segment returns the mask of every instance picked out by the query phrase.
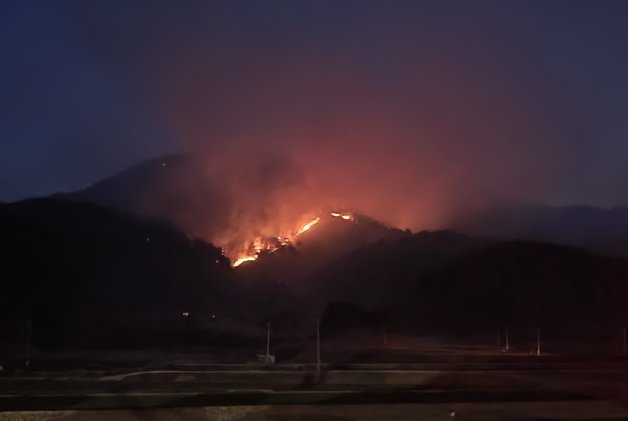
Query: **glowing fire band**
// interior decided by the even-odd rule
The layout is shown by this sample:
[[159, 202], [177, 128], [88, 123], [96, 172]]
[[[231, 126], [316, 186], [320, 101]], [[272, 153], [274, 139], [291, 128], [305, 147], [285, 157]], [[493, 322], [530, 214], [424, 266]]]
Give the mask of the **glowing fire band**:
[[[276, 251], [279, 247], [270, 248], [261, 242], [257, 245], [257, 241], [262, 241], [256, 238], [255, 247], [257, 254], [244, 256], [237, 258], [232, 265], [235, 268], [246, 262], [258, 260], [259, 254], [262, 250], [270, 250], [270, 252]], [[316, 217], [299, 228], [293, 236], [297, 237], [306, 232], [319, 223], [321, 219], [320, 217]], [[340, 218], [344, 220], [354, 220], [354, 217], [352, 213], [347, 213], [331, 212], [330, 215], [336, 218]], [[283, 246], [291, 243], [291, 238], [287, 236], [277, 236], [276, 238], [281, 246]]]
[[310, 229], [320, 221], [320, 217], [318, 217], [309, 222], [304, 225], [298, 230], [296, 235], [299, 235], [309, 230]]
[[246, 256], [244, 257], [239, 258], [233, 263], [233, 267], [237, 267], [246, 262], [253, 261], [257, 260], [257, 256]]
[[345, 220], [353, 220], [353, 215], [351, 214], [345, 213], [341, 213], [333, 212], [330, 214], [332, 217], [341, 218]]

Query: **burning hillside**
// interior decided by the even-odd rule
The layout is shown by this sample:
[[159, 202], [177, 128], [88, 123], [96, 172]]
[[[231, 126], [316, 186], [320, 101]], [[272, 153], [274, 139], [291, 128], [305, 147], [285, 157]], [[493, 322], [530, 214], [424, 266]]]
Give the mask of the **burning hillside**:
[[[285, 268], [293, 263], [301, 270], [308, 266], [318, 266], [343, 253], [382, 239], [397, 236], [402, 231], [393, 229], [344, 205], [348, 203], [371, 212], [371, 207], [362, 202], [336, 194], [332, 185], [327, 183], [323, 186], [311, 184], [290, 161], [244, 157], [223, 170], [219, 163], [184, 155], [157, 158], [140, 164], [82, 191], [59, 196], [67, 200], [92, 202], [122, 210], [167, 220], [193, 238], [199, 238], [220, 247], [235, 267], [272, 255], [272, 259], [263, 258], [264, 262], [283, 260], [278, 267]], [[296, 251], [300, 258], [291, 263], [280, 257], [279, 251]], [[245, 265], [260, 267], [259, 261], [254, 265]]]
[[324, 219], [336, 219], [344, 221], [356, 221], [356, 217], [353, 212], [345, 211], [335, 211], [322, 214], [318, 216], [314, 217], [305, 218], [299, 223], [295, 225], [296, 228], [288, 232], [278, 233], [273, 237], [268, 237], [261, 235], [256, 236], [244, 249], [225, 250], [227, 255], [232, 258], [233, 267], [237, 267], [247, 262], [251, 262], [257, 260], [261, 255], [273, 253], [282, 248], [282, 247], [291, 246], [303, 235], [307, 233]]

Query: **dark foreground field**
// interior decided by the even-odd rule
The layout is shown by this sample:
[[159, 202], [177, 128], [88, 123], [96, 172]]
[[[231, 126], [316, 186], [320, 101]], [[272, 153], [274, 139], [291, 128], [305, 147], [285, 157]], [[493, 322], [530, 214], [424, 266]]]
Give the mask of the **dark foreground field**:
[[314, 365], [292, 364], [277, 365], [269, 368], [253, 364], [219, 365], [201, 361], [175, 361], [167, 366], [117, 369], [34, 370], [29, 373], [17, 372], [0, 378], [0, 419], [114, 420], [315, 420], [490, 419], [628, 419], [628, 365], [623, 358], [598, 358], [515, 355], [501, 355], [432, 356], [413, 363], [366, 363], [322, 364], [320, 374]]
[[392, 420], [450, 420], [454, 419], [471, 420], [611, 420], [628, 419], [628, 410], [614, 402], [602, 401], [588, 402], [501, 402], [479, 403], [460, 402], [454, 403], [420, 404], [300, 405], [217, 406], [192, 408], [115, 410], [92, 411], [86, 410], [11, 412], [0, 413], [0, 420], [39, 421], [53, 419], [57, 421], [107, 421], [111, 420], [130, 421], [142, 420], [161, 421], [179, 420], [190, 421], [286, 421], [294, 420], [305, 421], [351, 421], [364, 420], [369, 421]]

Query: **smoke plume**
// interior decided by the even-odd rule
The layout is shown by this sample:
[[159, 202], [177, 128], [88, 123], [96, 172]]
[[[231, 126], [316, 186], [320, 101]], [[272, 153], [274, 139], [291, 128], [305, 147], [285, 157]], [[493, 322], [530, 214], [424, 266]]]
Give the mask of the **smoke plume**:
[[272, 234], [292, 228], [298, 219], [325, 208], [351, 208], [402, 228], [420, 229], [444, 226], [453, 210], [504, 200], [565, 201], [603, 201], [607, 198], [583, 183], [582, 167], [592, 151], [591, 127], [564, 84], [557, 81], [556, 73], [543, 65], [544, 57], [532, 41], [520, 38], [516, 10], [494, 4], [492, 12], [454, 1], [456, 9], [429, 3], [418, 6], [413, 2], [331, 2], [283, 3], [270, 6], [228, 2], [224, 4], [200, 2], [175, 10], [160, 2], [147, 14], [139, 9], [123, 18], [92, 6], [72, 10], [71, 15], [92, 50], [107, 58], [112, 74], [149, 109], [162, 128], [185, 151], [190, 152], [202, 163], [206, 178], [228, 194], [230, 207], [228, 227], [215, 236], [218, 243], [236, 242], [255, 233]]

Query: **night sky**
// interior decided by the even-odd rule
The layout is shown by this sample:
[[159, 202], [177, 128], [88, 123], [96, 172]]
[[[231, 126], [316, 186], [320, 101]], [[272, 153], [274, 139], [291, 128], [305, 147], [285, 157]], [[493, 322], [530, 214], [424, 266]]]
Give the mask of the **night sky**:
[[[624, 1], [348, 1], [86, 1], [3, 1], [0, 7], [0, 198], [4, 201], [79, 189], [143, 160], [163, 154], [187, 151], [207, 158], [207, 166], [238, 167], [246, 154], [293, 163], [308, 182], [348, 201], [384, 214], [404, 202], [407, 214], [430, 208], [434, 214], [450, 203], [504, 198], [560, 204], [583, 203], [605, 206], [628, 202], [628, 4]], [[416, 225], [405, 213], [398, 220]]]

